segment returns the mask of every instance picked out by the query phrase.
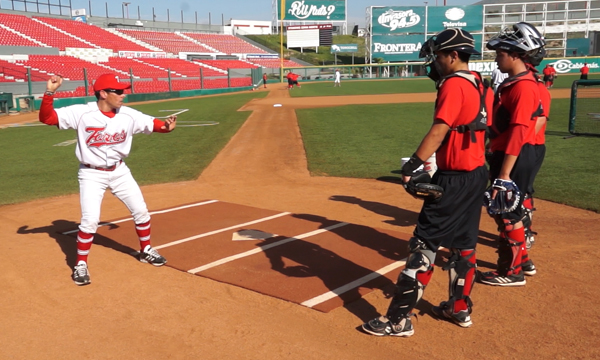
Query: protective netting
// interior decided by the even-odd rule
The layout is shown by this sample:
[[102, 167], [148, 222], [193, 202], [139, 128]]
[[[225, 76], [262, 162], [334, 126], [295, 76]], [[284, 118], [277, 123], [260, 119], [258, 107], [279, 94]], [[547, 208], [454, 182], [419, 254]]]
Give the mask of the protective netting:
[[600, 136], [600, 81], [592, 80], [587, 81], [580, 81], [576, 82], [577, 88], [573, 89], [571, 101], [571, 113], [569, 127], [570, 133], [578, 135], [595, 135]]

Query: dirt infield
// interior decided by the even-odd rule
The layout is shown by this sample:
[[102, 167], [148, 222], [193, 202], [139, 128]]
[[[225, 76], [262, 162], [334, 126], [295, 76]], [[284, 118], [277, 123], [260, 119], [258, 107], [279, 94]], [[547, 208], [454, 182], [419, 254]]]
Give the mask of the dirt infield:
[[[374, 242], [369, 235], [349, 242], [354, 233], [317, 241], [296, 242], [302, 246], [255, 262], [245, 261], [237, 268], [213, 269], [212, 279], [182, 272], [214, 260], [217, 254], [228, 255], [229, 238], [214, 242], [209, 238], [198, 253], [204, 260], [198, 264], [190, 247], [181, 259], [174, 253], [169, 254], [181, 270], [170, 267], [155, 268], [135, 261], [131, 254], [136, 249], [133, 230], [124, 225], [103, 228], [90, 254], [91, 286], [75, 287], [69, 277], [76, 250], [72, 235], [61, 234], [75, 228], [79, 220], [79, 195], [74, 195], [0, 207], [0, 248], [5, 260], [0, 262], [2, 330], [0, 359], [225, 359], [357, 359], [410, 357], [416, 359], [600, 359], [597, 343], [599, 324], [600, 275], [595, 269], [600, 253], [595, 241], [600, 230], [600, 214], [536, 200], [535, 228], [540, 234], [531, 254], [539, 270], [523, 288], [493, 288], [478, 284], [474, 289], [473, 328], [465, 329], [433, 318], [429, 309], [447, 296], [447, 274], [438, 268], [418, 308], [414, 336], [408, 339], [371, 337], [358, 330], [359, 325], [386, 310], [392, 281], [383, 281], [380, 288], [327, 313], [222, 282], [227, 269], [238, 277], [239, 285], [247, 281], [295, 296], [320, 283], [320, 291], [336, 286], [327, 283], [338, 280], [319, 267], [330, 256], [337, 256], [334, 266], [359, 268], [372, 261], [395, 261], [405, 256], [405, 241], [399, 241], [397, 250], [390, 243]], [[405, 194], [397, 185], [374, 180], [313, 177], [308, 173], [305, 154], [294, 110], [296, 106], [331, 104], [331, 99], [290, 99], [283, 85], [273, 84], [267, 98], [248, 103], [243, 110], [253, 110], [242, 127], [196, 181], [143, 187], [149, 208], [154, 211], [215, 199], [235, 206], [235, 212], [224, 209], [186, 215], [153, 216], [153, 236], [157, 245], [202, 231], [227, 227], [226, 216], [240, 216], [251, 208], [260, 211], [259, 218], [289, 211], [312, 223], [273, 226], [271, 231], [281, 236], [301, 234], [342, 221], [404, 239], [412, 233], [420, 203]], [[496, 231], [492, 219], [482, 218], [478, 265], [483, 269], [492, 268], [496, 258], [493, 238]], [[128, 218], [127, 209], [111, 195], [107, 195], [102, 208], [102, 220]], [[399, 103], [408, 98], [403, 95], [389, 98]], [[244, 250], [257, 247], [251, 242], [243, 242]], [[236, 224], [246, 221], [255, 215], [237, 219]], [[308, 257], [296, 257], [304, 252], [316, 254]], [[132, 234], [126, 242], [120, 232]]]

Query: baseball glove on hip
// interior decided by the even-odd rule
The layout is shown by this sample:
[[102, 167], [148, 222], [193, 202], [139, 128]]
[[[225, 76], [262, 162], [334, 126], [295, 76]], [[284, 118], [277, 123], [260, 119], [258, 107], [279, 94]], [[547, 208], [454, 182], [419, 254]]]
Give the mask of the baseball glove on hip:
[[444, 193], [444, 189], [440, 186], [435, 184], [431, 184], [431, 177], [428, 172], [421, 170], [419, 171], [415, 171], [408, 182], [403, 184], [406, 191], [413, 196], [421, 199], [428, 200], [436, 202], [440, 200]]
[[[511, 180], [495, 179], [492, 185], [484, 192], [484, 205], [490, 215], [497, 215], [512, 212], [518, 208], [521, 197], [521, 192], [516, 184]], [[497, 192], [496, 197], [492, 200], [492, 194], [495, 189]]]

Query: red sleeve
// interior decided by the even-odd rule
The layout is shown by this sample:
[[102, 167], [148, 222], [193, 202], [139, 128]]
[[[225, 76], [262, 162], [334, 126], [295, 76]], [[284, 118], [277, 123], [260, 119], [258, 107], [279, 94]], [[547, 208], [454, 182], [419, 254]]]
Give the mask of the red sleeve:
[[540, 100], [540, 96], [538, 88], [537, 82], [525, 81], [519, 81], [513, 86], [515, 87], [514, 91], [511, 91], [508, 100], [509, 104], [506, 104], [508, 108], [512, 109], [511, 125], [514, 124], [523, 125], [527, 127], [531, 125], [532, 116], [538, 108]]
[[41, 102], [40, 111], [38, 117], [40, 122], [49, 125], [54, 125], [58, 126], [58, 117], [56, 112], [53, 107], [53, 97], [48, 95], [44, 95]]
[[543, 116], [548, 117], [549, 117], [550, 114], [551, 98], [550, 92], [548, 90], [542, 83], [539, 83], [540, 100], [541, 100], [543, 110], [544, 110]]
[[520, 124], [515, 124], [510, 126], [509, 131], [508, 143], [506, 149], [505, 153], [509, 155], [519, 156], [522, 147], [526, 141], [526, 135], [528, 131], [528, 127]]
[[463, 104], [463, 89], [459, 86], [457, 81], [465, 81], [459, 78], [450, 78], [444, 82], [438, 92], [434, 119], [444, 123], [450, 127], [454, 127], [462, 108], [455, 104]]
[[163, 133], [167, 133], [170, 131], [166, 129], [162, 129], [162, 126], [166, 125], [165, 124], [165, 122], [161, 120], [157, 119], [154, 119], [153, 133], [154, 132]]

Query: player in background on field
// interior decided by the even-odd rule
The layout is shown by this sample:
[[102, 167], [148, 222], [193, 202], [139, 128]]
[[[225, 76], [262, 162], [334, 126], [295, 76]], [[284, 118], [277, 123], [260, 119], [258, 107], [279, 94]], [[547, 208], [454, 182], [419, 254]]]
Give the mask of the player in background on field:
[[433, 274], [436, 255], [440, 246], [450, 250], [451, 255], [444, 269], [449, 271], [449, 295], [447, 300], [432, 308], [432, 312], [438, 317], [455, 323], [462, 327], [470, 327], [472, 323], [470, 315], [472, 307], [471, 292], [475, 280], [476, 262], [475, 248], [477, 244], [481, 214], [481, 203], [488, 179], [484, 153], [485, 133], [492, 120], [487, 117], [493, 105], [493, 94], [479, 73], [469, 71], [468, 63], [471, 55], [478, 55], [472, 34], [459, 29], [446, 29], [426, 41], [420, 53], [429, 69], [428, 76], [435, 81], [438, 90], [432, 126], [411, 158], [402, 168], [403, 182], [408, 183], [413, 175], [417, 176], [424, 161], [435, 153], [438, 168], [431, 182], [443, 188], [443, 194], [439, 200], [425, 199], [413, 235], [409, 242], [409, 254], [405, 267], [398, 277], [395, 294], [385, 314], [362, 325], [364, 331], [373, 335], [407, 337], [414, 334], [411, 316]]
[[265, 73], [263, 73], [263, 88], [265, 88], [266, 90], [267, 86], [267, 74]]
[[508, 74], [501, 72], [499, 68], [497, 66], [492, 72], [491, 76], [491, 80], [494, 91], [495, 92], [497, 92], [497, 90], [500, 85], [508, 76]]
[[580, 76], [580, 80], [588, 80], [589, 68], [587, 63], [584, 63], [584, 65], [580, 70], [581, 75]]
[[132, 85], [120, 82], [115, 74], [105, 74], [98, 77], [93, 86], [97, 102], [92, 102], [82, 105], [73, 105], [57, 109], [53, 109], [53, 96], [62, 83], [62, 76], [52, 76], [47, 82], [46, 91], [43, 97], [38, 119], [44, 124], [57, 126], [59, 130], [74, 129], [77, 133], [76, 157], [80, 161], [78, 176], [80, 187], [80, 202], [82, 215], [77, 238], [77, 263], [74, 268], [72, 278], [76, 285], [86, 285], [91, 282], [88, 267], [88, 255], [99, 224], [102, 199], [107, 188], [125, 204], [132, 214], [140, 245], [139, 261], [162, 267], [167, 261], [150, 245], [151, 226], [150, 215], [140, 189], [123, 159], [129, 155], [134, 134], [168, 133], [176, 128], [176, 116], [170, 116], [164, 121], [155, 118], [123, 105], [126, 90]]
[[488, 41], [487, 48], [496, 51], [496, 62], [501, 71], [510, 75], [499, 88], [495, 102], [493, 121], [490, 131], [490, 148], [493, 154], [489, 160], [491, 178], [493, 185], [490, 198], [495, 200], [499, 190], [509, 185], [518, 187], [519, 192], [512, 193], [510, 198], [501, 199], [504, 203], [513, 205], [499, 213], [492, 215], [500, 230], [498, 242], [498, 262], [496, 271], [478, 273], [479, 281], [485, 284], [497, 286], [522, 286], [526, 284], [525, 275], [535, 275], [536, 268], [528, 256], [523, 220], [527, 213], [523, 205], [524, 195], [532, 186], [535, 174], [536, 156], [534, 146], [536, 134], [536, 125], [538, 117], [544, 115], [537, 77], [531, 70], [533, 60], [544, 51], [545, 41], [536, 28], [529, 23], [521, 22], [508, 29], [504, 29]]
[[334, 78], [334, 87], [341, 87], [341, 74], [339, 70], [340, 69], [336, 69], [335, 71]]
[[552, 88], [553, 86], [554, 81], [556, 77], [556, 71], [553, 66], [554, 65], [548, 64], [547, 64], [545, 68], [543, 70], [543, 82], [546, 88]]

